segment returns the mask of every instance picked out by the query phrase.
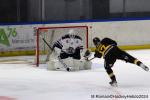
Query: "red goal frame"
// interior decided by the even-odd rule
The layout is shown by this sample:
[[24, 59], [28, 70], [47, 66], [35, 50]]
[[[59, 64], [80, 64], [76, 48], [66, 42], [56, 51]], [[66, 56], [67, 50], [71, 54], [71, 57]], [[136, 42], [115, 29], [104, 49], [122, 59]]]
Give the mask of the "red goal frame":
[[49, 29], [56, 29], [69, 28], [67, 29], [72, 28], [85, 28], [86, 30], [86, 34], [85, 32], [86, 36], [86, 48], [88, 48], [88, 33], [89, 35], [88, 30], [88, 26], [57, 26], [55, 27], [40, 27], [36, 28], [36, 43], [35, 56], [36, 54], [35, 64], [38, 68], [39, 64], [39, 36], [40, 30]]

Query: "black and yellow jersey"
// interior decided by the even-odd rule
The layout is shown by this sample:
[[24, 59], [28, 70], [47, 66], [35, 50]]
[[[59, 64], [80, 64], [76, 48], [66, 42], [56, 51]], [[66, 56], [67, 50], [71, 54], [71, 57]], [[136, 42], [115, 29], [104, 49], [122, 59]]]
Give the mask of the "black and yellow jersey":
[[102, 55], [101, 56], [105, 57], [105, 56], [113, 47], [117, 45], [117, 43], [113, 40], [108, 38], [104, 38], [100, 43], [100, 44], [96, 46], [95, 54], [96, 53], [100, 55], [98, 56]]

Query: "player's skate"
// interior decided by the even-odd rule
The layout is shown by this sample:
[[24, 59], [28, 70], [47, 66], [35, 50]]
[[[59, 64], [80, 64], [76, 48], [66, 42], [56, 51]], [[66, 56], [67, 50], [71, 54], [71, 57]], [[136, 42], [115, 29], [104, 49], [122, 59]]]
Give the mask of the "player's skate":
[[140, 64], [140, 67], [144, 69], [145, 71], [149, 71], [149, 68], [143, 64]]
[[142, 68], [146, 71], [149, 71], [149, 68], [146, 66], [145, 66]]
[[112, 81], [108, 83], [110, 84], [110, 85], [114, 87], [117, 87], [118, 86], [116, 81]]

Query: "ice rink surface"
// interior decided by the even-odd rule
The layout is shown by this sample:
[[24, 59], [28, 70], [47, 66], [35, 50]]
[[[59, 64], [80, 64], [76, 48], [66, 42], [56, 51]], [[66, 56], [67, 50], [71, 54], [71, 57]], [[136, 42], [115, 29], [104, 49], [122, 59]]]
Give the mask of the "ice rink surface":
[[[36, 67], [32, 65], [26, 64], [7, 64], [1, 63], [0, 66], [0, 100], [150, 100], [150, 72], [146, 72], [142, 69], [139, 67], [133, 64], [126, 63], [123, 61], [118, 60], [115, 64], [113, 68], [115, 74], [118, 82], [118, 87], [112, 87], [108, 84], [110, 80], [104, 69], [103, 64], [103, 59], [95, 59], [93, 60], [92, 61], [92, 69], [90, 70], [79, 71], [75, 72], [57, 71], [49, 71], [44, 67]], [[130, 51], [126, 51], [129, 53], [140, 60], [150, 68], [150, 50], [134, 50]], [[0, 58], [0, 59], [4, 59], [5, 58]]]

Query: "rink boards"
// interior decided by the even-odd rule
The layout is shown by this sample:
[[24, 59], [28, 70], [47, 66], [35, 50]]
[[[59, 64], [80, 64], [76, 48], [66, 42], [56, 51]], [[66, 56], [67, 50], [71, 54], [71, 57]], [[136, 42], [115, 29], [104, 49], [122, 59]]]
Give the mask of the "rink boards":
[[146, 49], [150, 48], [150, 38], [149, 40], [150, 34], [150, 27], [149, 29], [150, 24], [150, 20], [112, 20], [106, 20], [104, 21], [79, 22], [65, 23], [51, 23], [39, 24], [41, 23], [35, 24], [26, 24], [6, 25], [0, 25], [0, 56], [7, 56], [26, 55], [33, 55], [35, 54], [36, 38], [35, 39], [36, 28], [41, 27], [54, 27], [81, 26], [87, 26], [88, 28], [88, 44], [89, 48], [93, 48], [94, 46], [92, 42], [93, 37], [95, 37], [96, 36], [101, 38], [101, 39], [105, 37], [109, 37], [117, 41], [118, 44], [121, 48], [126, 49]]

